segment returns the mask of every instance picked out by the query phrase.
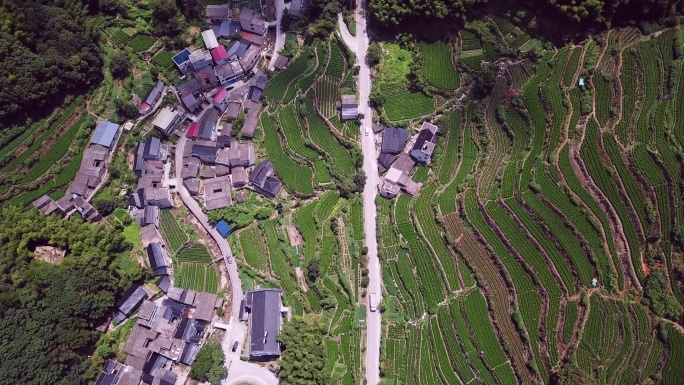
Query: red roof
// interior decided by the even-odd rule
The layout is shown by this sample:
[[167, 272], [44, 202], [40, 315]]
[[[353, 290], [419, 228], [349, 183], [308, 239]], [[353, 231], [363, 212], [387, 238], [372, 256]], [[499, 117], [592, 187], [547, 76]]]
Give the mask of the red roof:
[[212, 100], [217, 103], [222, 103], [226, 97], [227, 93], [226, 89], [222, 87], [220, 87]]
[[193, 122], [190, 126], [186, 134], [187, 137], [190, 138], [196, 138], [198, 134], [199, 128], [199, 122]]
[[147, 112], [151, 107], [150, 105], [144, 102], [142, 102], [139, 107], [140, 110], [143, 111]]
[[246, 40], [252, 43], [260, 46], [264, 44], [265, 37], [257, 35], [245, 31], [241, 31], [240, 34], [241, 38]]
[[224, 46], [223, 45], [219, 45], [219, 46], [211, 50], [211, 54], [215, 62], [218, 63], [221, 61], [226, 60], [228, 59], [228, 55]]

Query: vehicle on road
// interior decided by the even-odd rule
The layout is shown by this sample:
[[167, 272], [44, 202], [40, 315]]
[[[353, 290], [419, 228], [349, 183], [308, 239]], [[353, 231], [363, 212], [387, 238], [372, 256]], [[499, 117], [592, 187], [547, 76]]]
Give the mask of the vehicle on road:
[[367, 127], [365, 130], [365, 135], [368, 136], [369, 136], [369, 131]]
[[377, 297], [375, 293], [370, 293], [369, 296], [369, 303], [370, 311], [374, 312], [377, 311]]
[[239, 342], [237, 341], [235, 341], [232, 347], [232, 352], [236, 352], [239, 345]]

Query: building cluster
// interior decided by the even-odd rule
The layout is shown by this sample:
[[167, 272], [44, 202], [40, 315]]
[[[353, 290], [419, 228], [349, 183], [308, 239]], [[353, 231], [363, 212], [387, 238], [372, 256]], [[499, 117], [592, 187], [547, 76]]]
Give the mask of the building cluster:
[[[208, 210], [225, 208], [233, 204], [233, 189], [237, 189], [234, 199], [239, 203], [244, 202], [244, 195], [240, 189], [250, 185], [258, 192], [270, 198], [274, 198], [280, 190], [282, 184], [274, 175], [274, 170], [270, 161], [264, 161], [248, 172], [251, 167], [255, 165], [256, 157], [254, 145], [249, 142], [240, 141], [231, 135], [233, 122], [238, 118], [242, 106], [241, 99], [246, 94], [246, 115], [242, 128], [242, 138], [252, 138], [258, 124], [259, 101], [268, 81], [265, 73], [258, 71], [247, 84], [229, 93], [225, 88], [219, 87], [212, 100], [214, 108], [207, 109], [198, 121], [191, 123], [185, 135], [190, 141], [184, 148], [181, 176], [185, 188], [194, 196], [200, 197]], [[226, 123], [221, 127], [218, 123], [221, 115]]]
[[159, 209], [169, 208], [173, 206], [171, 195], [169, 188], [163, 184], [167, 158], [169, 150], [167, 146], [161, 143], [161, 139], [150, 136], [143, 142], [139, 143], [135, 155], [133, 168], [137, 178], [137, 187], [133, 193], [129, 195], [129, 202], [132, 207], [131, 214], [134, 220], [142, 226], [153, 224], [158, 226], [159, 220]]
[[84, 152], [80, 167], [74, 178], [70, 183], [64, 196], [55, 201], [45, 194], [33, 202], [34, 206], [47, 216], [53, 214], [66, 217], [77, 211], [87, 221], [97, 221], [102, 218], [100, 213], [88, 202], [101, 186], [106, 176], [109, 157], [117, 142], [120, 134], [119, 125], [106, 121], [99, 121], [88, 145]]
[[223, 305], [223, 300], [214, 294], [170, 287], [167, 296], [154, 302], [147, 300], [148, 294], [141, 286], [134, 286], [125, 294], [118, 307], [117, 317], [122, 321], [130, 316], [137, 310], [135, 323], [124, 347], [126, 358], [123, 364], [111, 360], [107, 361], [97, 380], [96, 385], [114, 384], [123, 385], [137, 385], [141, 382], [154, 385], [158, 384], [174, 385], [178, 377], [177, 373], [172, 371], [173, 365], [178, 363], [189, 365], [193, 363], [215, 314], [215, 309]]
[[233, 189], [236, 189], [235, 200], [239, 203], [244, 202], [244, 195], [241, 189], [249, 185], [258, 192], [270, 198], [275, 198], [283, 184], [275, 177], [272, 163], [267, 159], [248, 171], [255, 163], [256, 156], [253, 143], [239, 141], [235, 138], [228, 135], [221, 135], [217, 136], [208, 128], [210, 124], [203, 118], [200, 122], [196, 122], [191, 125], [187, 134], [188, 138], [193, 139], [184, 149], [181, 177], [184, 185], [190, 194], [200, 198], [208, 210], [224, 208], [233, 205]]
[[417, 194], [422, 184], [411, 179], [410, 174], [416, 163], [426, 164], [430, 162], [437, 139], [438, 127], [432, 124], [424, 122], [411, 144], [409, 143], [407, 151], [404, 151], [408, 141], [411, 136], [408, 130], [401, 128], [388, 128], [382, 129], [379, 125], [374, 125], [373, 130], [377, 132], [382, 131], [382, 139], [381, 150], [378, 160], [378, 168], [381, 173], [386, 172], [381, 178], [379, 187], [381, 196], [388, 198], [396, 197], [402, 191], [411, 195]]
[[[206, 18], [211, 28], [201, 33], [206, 48], [192, 51], [186, 49], [173, 57], [174, 64], [189, 78], [177, 88], [180, 99], [189, 112], [193, 113], [200, 107], [202, 99], [211, 102], [213, 93], [219, 86], [223, 87], [231, 85], [245, 78], [250, 78], [253, 74], [261, 55], [262, 48], [265, 44], [265, 35], [268, 25], [260, 13], [246, 7], [239, 10], [231, 8], [229, 3], [222, 5], [209, 5], [206, 9]], [[259, 103], [260, 95], [263, 90], [263, 86], [257, 97], [249, 97], [253, 102]], [[233, 39], [226, 45], [220, 43], [219, 38]]]

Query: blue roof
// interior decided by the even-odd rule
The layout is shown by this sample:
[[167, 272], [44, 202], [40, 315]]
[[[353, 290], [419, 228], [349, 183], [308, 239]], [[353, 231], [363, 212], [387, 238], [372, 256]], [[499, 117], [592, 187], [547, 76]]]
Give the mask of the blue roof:
[[185, 62], [189, 60], [190, 51], [187, 48], [182, 51], [174, 56], [172, 58], [174, 62], [178, 65], [180, 65]]
[[106, 147], [110, 147], [116, 134], [118, 130], [119, 125], [108, 121], [100, 121], [97, 125], [91, 140], [90, 143], [95, 144], [101, 145]]
[[217, 223], [215, 227], [218, 232], [224, 237], [226, 237], [232, 232], [232, 228], [226, 222], [222, 220]]

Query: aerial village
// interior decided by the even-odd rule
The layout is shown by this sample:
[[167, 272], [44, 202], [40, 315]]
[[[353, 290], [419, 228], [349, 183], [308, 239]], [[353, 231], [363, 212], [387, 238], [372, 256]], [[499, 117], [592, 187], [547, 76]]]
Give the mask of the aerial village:
[[[167, 385], [184, 383], [197, 352], [215, 329], [228, 329], [227, 321], [231, 315], [221, 317], [224, 301], [223, 296], [174, 287], [172, 256], [159, 231], [161, 210], [174, 207], [174, 194], [188, 194], [205, 211], [225, 208], [245, 201], [245, 191], [250, 190], [267, 199], [276, 199], [282, 186], [269, 158], [258, 162], [254, 144], [250, 141], [258, 126], [262, 95], [268, 83], [270, 71], [283, 70], [289, 58], [277, 55], [271, 60], [265, 59], [267, 32], [275, 20], [273, 5], [263, 7], [265, 16], [248, 8], [236, 9], [227, 4], [206, 6], [206, 17], [209, 28], [201, 33], [205, 49], [185, 49], [172, 58], [184, 79], [181, 84], [169, 86], [158, 80], [144, 98], [133, 98], [141, 118], [152, 116], [151, 128], [162, 135], [149, 136], [137, 145], [132, 167], [138, 181], [128, 197], [130, 217], [139, 224], [148, 265], [156, 277], [154, 291], [148, 286], [135, 285], [126, 292], [105, 331], [127, 322], [135, 323], [124, 349], [126, 356], [124, 362], [107, 360], [95, 384], [137, 385], [141, 383]], [[79, 169], [62, 198], [54, 200], [45, 195], [34, 201], [34, 206], [46, 215], [54, 214], [66, 218], [77, 212], [87, 221], [99, 221], [103, 218], [89, 202], [108, 178], [108, 166], [120, 136], [134, 125], [131, 121], [122, 126], [101, 120], [96, 125]], [[374, 123], [372, 133], [377, 136], [378, 168], [382, 175], [378, 188], [382, 197], [392, 198], [403, 192], [414, 196], [422, 186], [409, 177], [415, 165], [429, 163], [437, 139], [438, 127], [424, 122], [416, 136], [403, 128], [386, 128]], [[279, 358], [280, 348], [277, 337], [288, 309], [283, 307], [280, 289], [257, 289], [245, 293], [239, 304], [239, 322], [250, 325], [246, 343], [236, 342], [230, 348], [249, 360], [267, 362]], [[358, 119], [359, 109], [356, 95], [342, 95], [338, 105], [341, 121]], [[225, 222], [210, 224], [224, 238], [230, 234], [232, 228]], [[176, 96], [178, 104], [159, 108], [162, 97], [170, 92]], [[217, 39], [237, 35], [241, 37], [227, 45], [221, 45]], [[245, 115], [241, 128], [235, 131], [232, 126], [243, 111]], [[214, 256], [225, 261], [227, 267], [232, 264], [231, 255]], [[179, 138], [175, 144], [167, 140], [175, 135]]]
[[[210, 28], [201, 33], [206, 49], [183, 50], [172, 59], [186, 80], [172, 88], [159, 80], [144, 98], [133, 98], [141, 117], [154, 116], [150, 125], [162, 135], [149, 136], [137, 146], [132, 167], [138, 184], [128, 196], [130, 217], [138, 223], [149, 267], [155, 276], [155, 292], [146, 285], [134, 285], [124, 295], [111, 318], [110, 330], [126, 322], [135, 323], [125, 345], [126, 359], [122, 362], [107, 360], [95, 384], [152, 384], [169, 385], [186, 382], [187, 366], [192, 365], [200, 348], [215, 328], [228, 328], [216, 311], [224, 306], [223, 296], [174, 287], [172, 259], [160, 233], [160, 211], [174, 206], [173, 193], [178, 192], [178, 183], [207, 210], [221, 209], [244, 201], [243, 189], [250, 189], [268, 199], [276, 198], [282, 184], [275, 175], [271, 161], [266, 159], [256, 164], [255, 146], [249, 141], [257, 128], [262, 96], [269, 77], [258, 65], [263, 57], [268, 23], [262, 15], [249, 8], [236, 9], [225, 4], [206, 6], [206, 18]], [[62, 198], [54, 200], [45, 195], [33, 202], [34, 206], [46, 215], [54, 214], [66, 218], [78, 212], [84, 220], [97, 222], [103, 218], [89, 202], [107, 179], [108, 166], [120, 136], [133, 125], [129, 122], [123, 127], [108, 121], [100, 121], [96, 126], [82, 160], [81, 167]], [[236, 342], [230, 349], [256, 361], [272, 361], [280, 355], [280, 346], [276, 338], [281, 328], [282, 316], [288, 309], [282, 308], [281, 291], [274, 289], [257, 289], [246, 293], [239, 303], [239, 322], [251, 325], [247, 343]], [[169, 91], [177, 96], [178, 104], [172, 107], [159, 108], [162, 97]], [[239, 132], [232, 132], [231, 124], [243, 110], [247, 116]], [[219, 44], [217, 38], [239, 34], [241, 38], [226, 46]], [[224, 221], [214, 226], [223, 238], [229, 235], [231, 229]], [[273, 61], [275, 71], [284, 69], [289, 58], [282, 56]], [[161, 138], [182, 137], [182, 146], [172, 144]], [[265, 9], [274, 22], [273, 1]], [[176, 158], [175, 178], [171, 178], [173, 154]], [[229, 256], [222, 256], [228, 265], [233, 263]]]

